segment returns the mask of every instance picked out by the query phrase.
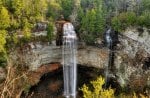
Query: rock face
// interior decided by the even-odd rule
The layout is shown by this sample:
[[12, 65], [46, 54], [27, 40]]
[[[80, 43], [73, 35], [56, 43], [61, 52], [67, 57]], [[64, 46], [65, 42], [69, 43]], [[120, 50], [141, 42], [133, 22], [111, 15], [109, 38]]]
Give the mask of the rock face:
[[147, 29], [143, 29], [143, 32], [140, 32], [136, 29], [128, 29], [122, 34], [119, 39], [120, 41], [120, 51], [117, 51], [116, 55], [115, 53], [115, 64], [114, 64], [116, 68], [116, 72], [115, 72], [118, 77], [118, 80], [122, 86], [124, 86], [128, 85], [132, 88], [139, 88], [137, 89], [142, 90], [141, 88], [145, 86], [150, 86], [149, 84], [150, 82], [150, 62], [145, 65], [145, 63], [150, 56], [150, 33]]
[[[55, 62], [60, 62], [62, 65], [62, 47], [58, 46], [60, 47], [53, 45], [47, 45], [43, 46], [41, 45], [37, 45], [38, 48], [34, 49], [32, 49], [32, 51], [28, 52], [30, 51], [23, 53], [25, 54], [19, 54], [15, 56], [14, 54], [16, 53], [13, 53], [12, 56], [14, 57], [12, 57], [16, 62], [18, 58], [22, 58], [22, 59], [25, 63], [28, 67], [29, 65], [29, 69], [33, 71], [35, 70], [42, 65]], [[103, 68], [104, 64], [108, 63], [107, 62], [108, 55], [107, 57], [108, 52], [106, 50], [108, 49], [102, 49], [95, 47], [87, 46], [86, 48], [82, 49], [78, 49], [77, 57], [78, 61], [77, 59], [78, 64], [82, 65], [91, 66], [98, 68]]]
[[27, 76], [28, 76], [28, 81], [30, 85], [34, 85], [38, 83], [39, 82], [41, 77], [45, 74], [50, 73], [48, 72], [52, 72], [60, 68], [61, 67], [59, 63], [54, 63], [56, 64], [49, 64], [40, 66], [36, 71], [30, 71]]
[[[123, 33], [119, 37], [120, 45], [119, 43], [116, 51], [115, 49], [114, 62], [114, 69], [113, 76], [116, 77], [121, 86], [125, 86], [129, 85], [131, 88], [135, 88], [136, 84], [140, 88], [146, 86], [150, 86], [150, 60], [149, 62], [150, 56], [150, 30], [146, 29], [143, 29], [141, 33], [139, 30], [135, 29], [131, 28], [133, 29], [128, 29]], [[34, 46], [32, 50], [24, 52], [23, 54], [19, 54], [15, 55], [16, 53], [15, 52], [11, 54], [12, 58], [17, 62], [18, 58], [25, 62], [25, 64], [29, 66], [30, 70], [34, 71], [42, 65], [54, 62], [58, 62], [62, 63], [62, 47], [54, 45], [46, 45], [36, 44], [36, 49]], [[99, 48], [90, 46], [86, 46], [79, 49], [78, 50], [77, 57], [78, 61], [77, 62], [82, 65], [95, 67], [98, 68], [102, 68], [102, 70], [107, 63], [108, 65], [108, 49], [104, 48]]]
[[78, 52], [78, 57], [77, 55], [78, 60], [78, 64], [89, 66], [90, 66], [98, 68], [104, 68], [105, 64], [107, 64], [108, 58], [108, 53], [107, 49], [104, 48], [102, 49], [94, 47], [87, 47], [84, 49], [79, 49]]
[[[126, 41], [125, 44], [127, 47], [130, 46], [129, 51], [130, 53], [131, 48], [132, 48], [132, 52], [135, 52], [132, 54], [136, 55], [135, 54], [139, 49], [143, 49], [148, 53], [150, 54], [150, 30], [148, 29], [142, 28], [144, 29], [140, 28], [138, 29], [143, 29], [141, 31], [137, 29], [132, 29], [134, 28], [130, 29], [131, 28], [127, 29], [124, 33], [124, 36], [128, 37], [127, 38], [127, 39], [123, 41]], [[129, 45], [127, 46], [127, 41]], [[132, 45], [129, 44], [130, 41]], [[125, 48], [124, 50], [126, 50]], [[132, 47], [133, 46], [133, 49]]]

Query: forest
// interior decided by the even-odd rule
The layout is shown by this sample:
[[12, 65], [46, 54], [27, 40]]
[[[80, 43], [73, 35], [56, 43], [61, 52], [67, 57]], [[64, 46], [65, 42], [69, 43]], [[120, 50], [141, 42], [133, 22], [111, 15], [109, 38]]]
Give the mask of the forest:
[[[150, 28], [150, 24], [148, 20], [150, 19], [150, 1], [148, 0], [108, 0], [110, 1], [104, 0], [41, 0], [7, 0], [1, 0], [0, 3], [0, 23], [1, 21], [0, 28], [1, 36], [0, 47], [0, 51], [3, 52], [7, 49], [5, 48], [10, 46], [7, 43], [17, 44], [15, 43], [19, 42], [16, 36], [19, 32], [20, 35], [20, 33], [24, 35], [24, 40], [29, 40], [31, 36], [31, 34], [34, 30], [36, 23], [41, 22], [48, 22], [49, 26], [48, 27], [49, 34], [47, 35], [50, 36], [54, 29], [53, 28], [55, 23], [60, 17], [62, 14], [65, 18], [66, 19], [70, 19], [73, 23], [76, 29], [76, 32], [80, 34], [81, 40], [82, 40], [89, 44], [93, 43], [97, 37], [101, 37], [103, 32], [105, 31], [106, 26], [112, 26], [113, 29], [120, 32], [126, 28], [130, 26], [137, 26]], [[51, 38], [52, 37], [48, 37], [50, 41]]]
[[[55, 23], [60, 20], [62, 15], [65, 20], [69, 20], [74, 25], [75, 29], [80, 41], [84, 42], [88, 45], [94, 45], [97, 39], [103, 39], [103, 33], [106, 31], [107, 27], [113, 27], [111, 28], [121, 34], [127, 28], [137, 27], [138, 28], [146, 28], [150, 29], [150, 0], [0, 0], [0, 67], [7, 69], [7, 65], [11, 62], [9, 57], [10, 53], [19, 47], [26, 45], [26, 43], [37, 41], [46, 42], [51, 42], [56, 38], [55, 31], [56, 33]], [[47, 32], [47, 36], [36, 38], [32, 34], [37, 31], [37, 23], [43, 23], [47, 25], [45, 29]], [[4, 98], [6, 97], [1, 97]]]

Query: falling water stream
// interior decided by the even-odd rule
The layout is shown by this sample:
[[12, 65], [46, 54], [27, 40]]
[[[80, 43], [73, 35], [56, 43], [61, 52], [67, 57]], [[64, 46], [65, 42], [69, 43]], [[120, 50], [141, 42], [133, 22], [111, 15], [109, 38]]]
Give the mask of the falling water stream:
[[77, 39], [76, 34], [74, 30], [74, 28], [72, 24], [68, 22], [69, 23], [65, 23], [63, 27], [63, 47], [62, 51], [63, 59], [63, 69], [64, 85], [64, 96], [67, 98], [76, 98], [76, 88], [77, 82], [76, 84], [77, 78], [77, 62], [76, 58], [77, 50]]
[[109, 67], [110, 65], [111, 67], [112, 59], [112, 40], [110, 32], [111, 34], [111, 28], [107, 30], [105, 35], [106, 43], [106, 47], [107, 45], [109, 55], [108, 56], [108, 62], [105, 66], [105, 84], [106, 82], [105, 87], [105, 89], [108, 81]]

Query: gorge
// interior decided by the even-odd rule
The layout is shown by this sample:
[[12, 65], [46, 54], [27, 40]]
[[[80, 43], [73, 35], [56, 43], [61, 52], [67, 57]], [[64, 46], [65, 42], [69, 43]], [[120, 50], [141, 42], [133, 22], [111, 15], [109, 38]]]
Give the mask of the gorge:
[[[134, 89], [140, 92], [146, 89], [146, 90], [150, 88], [146, 88], [144, 87], [149, 87], [150, 83], [150, 78], [149, 76], [150, 72], [149, 68], [150, 68], [149, 64], [150, 64], [149, 60], [150, 54], [149, 36], [150, 37], [148, 29], [144, 29], [144, 31], [140, 37], [138, 34], [139, 33], [137, 29], [131, 29], [129, 28], [123, 35], [119, 35], [119, 39], [120, 43], [117, 45], [116, 50], [115, 50], [113, 71], [107, 76], [110, 78], [115, 78], [121, 87], [126, 87], [126, 86], [132, 89]], [[47, 45], [37, 44], [37, 47], [28, 53], [25, 53], [22, 59], [26, 62], [27, 65], [30, 65], [29, 68], [32, 71], [40, 70], [42, 64], [43, 65], [50, 63], [57, 63], [62, 64], [62, 48], [59, 46], [54, 45], [56, 44]], [[104, 69], [105, 64], [109, 63], [108, 62], [108, 49], [105, 47], [101, 47], [82, 45], [79, 44], [77, 58], [77, 64], [79, 64], [83, 66], [91, 67], [99, 69], [99, 70]], [[16, 55], [12, 54], [12, 59], [16, 60], [21, 54]]]

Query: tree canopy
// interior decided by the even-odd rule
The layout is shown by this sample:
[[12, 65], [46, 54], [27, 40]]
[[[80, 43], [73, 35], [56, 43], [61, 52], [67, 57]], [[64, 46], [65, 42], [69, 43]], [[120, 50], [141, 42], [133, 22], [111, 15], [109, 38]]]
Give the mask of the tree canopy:
[[[71, 20], [74, 24], [77, 32], [81, 39], [91, 44], [94, 43], [97, 38], [101, 38], [103, 32], [104, 32], [106, 25], [109, 25], [113, 27], [113, 29], [120, 31], [124, 30], [127, 26], [140, 26], [149, 28], [150, 27], [149, 22], [150, 16], [149, 12], [150, 8], [150, 0], [0, 0], [0, 31], [6, 34], [1, 34], [1, 36], [9, 35], [11, 36], [11, 33], [16, 33], [12, 35], [17, 35], [17, 33], [21, 33], [26, 37], [24, 38], [30, 39], [32, 30], [38, 22], [47, 21], [49, 22], [48, 33], [49, 37], [46, 38], [51, 39], [50, 35], [49, 35], [52, 30], [52, 27], [54, 27], [54, 22], [60, 18], [63, 15], [66, 20]], [[5, 37], [4, 37], [3, 41], [1, 42], [8, 43], [4, 41]], [[3, 43], [3, 45], [1, 47], [5, 45]]]

